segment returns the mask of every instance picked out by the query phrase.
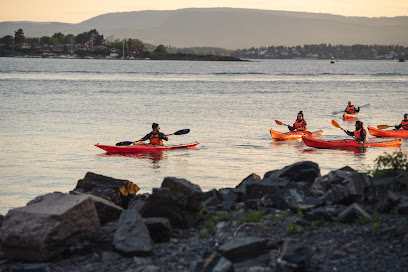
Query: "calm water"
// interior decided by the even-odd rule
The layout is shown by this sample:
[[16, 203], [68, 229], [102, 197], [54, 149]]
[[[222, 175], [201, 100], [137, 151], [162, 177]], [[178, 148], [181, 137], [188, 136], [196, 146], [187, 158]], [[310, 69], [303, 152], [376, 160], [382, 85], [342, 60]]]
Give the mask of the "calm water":
[[[396, 152], [400, 148], [372, 148], [363, 153], [337, 150], [318, 150], [306, 147], [302, 142], [274, 142], [269, 133], [269, 128], [287, 132], [287, 127], [275, 125], [275, 119], [292, 125], [299, 110], [303, 109], [310, 131], [323, 129], [323, 139], [336, 139], [349, 138], [341, 130], [330, 125], [333, 118], [345, 129], [354, 129], [354, 122], [343, 122], [338, 112], [344, 109], [348, 100], [361, 107], [360, 119], [365, 125], [398, 124], [408, 109], [408, 64], [394, 61], [341, 61], [335, 64], [325, 61], [289, 60], [276, 60], [236, 63], [232, 62], [131, 61], [0, 58], [0, 213], [5, 214], [8, 209], [24, 205], [36, 196], [55, 191], [67, 192], [75, 188], [77, 182], [89, 171], [117, 178], [131, 180], [141, 188], [141, 192], [151, 192], [152, 187], [159, 187], [166, 176], [185, 178], [199, 185], [205, 191], [213, 188], [234, 187], [252, 172], [262, 176], [266, 172], [300, 161], [312, 160], [319, 164], [323, 174], [347, 165], [362, 170], [373, 169], [374, 159], [385, 152]], [[170, 136], [169, 145], [199, 141], [200, 145], [195, 150], [175, 150], [157, 154], [134, 156], [109, 156], [93, 145], [97, 143], [110, 144], [125, 140], [137, 140], [150, 131], [152, 122], [159, 122], [163, 133], [170, 133], [187, 128], [192, 129], [188, 135]], [[408, 140], [403, 140], [402, 151], [408, 151]]]

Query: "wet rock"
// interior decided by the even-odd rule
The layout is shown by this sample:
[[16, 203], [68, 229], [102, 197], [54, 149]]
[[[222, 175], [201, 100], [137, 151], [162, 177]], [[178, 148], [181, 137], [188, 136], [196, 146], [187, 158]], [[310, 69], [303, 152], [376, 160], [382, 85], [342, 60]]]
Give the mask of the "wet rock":
[[149, 230], [150, 236], [155, 243], [165, 242], [169, 242], [171, 234], [172, 234], [172, 227], [169, 220], [167, 218], [151, 217], [150, 218], [146, 218], [145, 217], [144, 222]]
[[153, 250], [153, 245], [152, 241], [150, 237], [149, 231], [144, 223], [142, 218], [139, 213], [135, 210], [125, 210], [121, 215], [119, 220], [117, 229], [114, 236], [113, 245], [114, 249], [119, 252], [126, 256], [144, 256], [152, 254]]
[[313, 253], [313, 249], [309, 246], [306, 245], [295, 240], [289, 240], [289, 239], [284, 241], [284, 242], [280, 256], [277, 261], [277, 265], [276, 270], [278, 272], [301, 271], [310, 271], [311, 263], [310, 263]]
[[204, 195], [199, 186], [195, 185], [184, 179], [180, 179], [172, 177], [166, 177], [163, 182], [161, 188], [153, 190], [153, 194], [147, 199], [143, 215], [143, 217], [164, 217], [169, 219], [172, 226], [179, 228], [188, 228], [195, 222], [201, 210], [201, 205]]
[[26, 206], [21, 208], [17, 208], [9, 211], [0, 230], [0, 237], [4, 257], [38, 261], [48, 260], [58, 255], [69, 247], [82, 239], [88, 238], [100, 228], [99, 220], [97, 214], [94, 203], [90, 197], [83, 195], [71, 195], [59, 193], [52, 193], [37, 198]]
[[104, 198], [110, 201], [123, 208], [126, 208], [131, 196], [136, 194], [140, 188], [136, 185], [128, 180], [118, 179], [113, 178], [97, 174], [90, 172], [88, 172], [83, 179], [79, 180], [76, 187], [73, 191], [77, 191], [94, 195]]
[[351, 205], [343, 211], [338, 215], [342, 220], [342, 222], [353, 222], [358, 219], [359, 216], [361, 216], [367, 219], [368, 220], [372, 221], [372, 217], [363, 209], [356, 203], [354, 203]]
[[220, 246], [218, 250], [222, 256], [233, 262], [240, 262], [246, 259], [254, 258], [267, 252], [267, 240], [265, 239], [254, 237], [242, 237], [231, 241], [224, 244]]

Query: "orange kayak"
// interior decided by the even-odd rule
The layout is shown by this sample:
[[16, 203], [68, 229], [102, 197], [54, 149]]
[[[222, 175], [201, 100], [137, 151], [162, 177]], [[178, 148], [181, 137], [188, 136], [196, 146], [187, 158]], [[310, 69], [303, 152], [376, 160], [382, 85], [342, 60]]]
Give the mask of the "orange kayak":
[[343, 115], [343, 119], [346, 120], [351, 120], [356, 119], [358, 118], [358, 114], [356, 113], [352, 114], [344, 113]]
[[338, 149], [347, 148], [353, 148], [376, 147], [391, 147], [400, 146], [402, 143], [401, 139], [389, 141], [377, 142], [370, 142], [362, 143], [358, 141], [350, 139], [338, 140], [331, 140], [327, 141], [313, 138], [305, 136], [301, 137], [306, 145], [311, 147], [327, 149], [332, 148], [340, 148]]
[[[270, 133], [272, 138], [276, 140], [282, 140], [295, 139], [299, 139], [306, 134], [304, 132], [300, 131], [292, 131], [284, 133], [280, 132], [270, 129]], [[322, 135], [322, 130], [318, 130], [320, 131], [311, 132], [310, 136], [313, 137], [318, 137]]]
[[396, 129], [392, 130], [383, 130], [368, 126], [369, 133], [373, 136], [380, 137], [388, 137], [399, 138], [408, 139], [408, 130], [401, 129], [397, 130]]
[[95, 146], [104, 150], [109, 153], [123, 153], [144, 152], [151, 152], [164, 150], [179, 149], [188, 148], [192, 148], [198, 145], [200, 143], [196, 142], [195, 143], [182, 145], [163, 146], [159, 146], [150, 144], [141, 144], [126, 146], [117, 146], [105, 145], [95, 144]]

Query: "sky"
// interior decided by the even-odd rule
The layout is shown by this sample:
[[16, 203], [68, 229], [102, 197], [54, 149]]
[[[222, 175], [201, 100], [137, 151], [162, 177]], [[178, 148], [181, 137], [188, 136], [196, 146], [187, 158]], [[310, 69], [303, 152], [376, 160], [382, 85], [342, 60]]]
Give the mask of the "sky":
[[78, 23], [99, 15], [116, 12], [123, 12], [147, 10], [172, 10], [185, 8], [220, 7], [242, 8], [274, 10], [296, 11], [318, 13], [327, 13], [346, 16], [381, 17], [408, 16], [408, 0], [193, 0], [120, 0], [116, 1], [98, 0], [72, 0], [66, 1], [44, 0], [22, 0], [16, 1], [4, 0], [0, 0], [0, 22], [7, 21], [24, 21]]

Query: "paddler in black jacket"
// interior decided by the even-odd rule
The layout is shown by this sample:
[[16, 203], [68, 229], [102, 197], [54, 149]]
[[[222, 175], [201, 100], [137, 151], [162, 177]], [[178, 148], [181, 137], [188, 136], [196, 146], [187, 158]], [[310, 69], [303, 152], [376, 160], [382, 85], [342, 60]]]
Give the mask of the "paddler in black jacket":
[[401, 129], [401, 128], [405, 130], [408, 130], [408, 113], [405, 113], [404, 115], [404, 119], [402, 120], [400, 124], [395, 126], [396, 129]]
[[153, 123], [152, 126], [152, 131], [139, 140], [140, 141], [150, 140], [150, 144], [158, 145], [162, 146], [163, 144], [162, 140], [168, 141], [168, 137], [163, 133], [158, 131], [160, 130], [160, 128], [159, 124], [155, 123]]
[[363, 127], [363, 122], [359, 121], [356, 121], [355, 125], [356, 129], [355, 131], [345, 131], [348, 135], [354, 137], [356, 140], [364, 142], [366, 141], [366, 135], [367, 135], [366, 131]]

